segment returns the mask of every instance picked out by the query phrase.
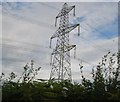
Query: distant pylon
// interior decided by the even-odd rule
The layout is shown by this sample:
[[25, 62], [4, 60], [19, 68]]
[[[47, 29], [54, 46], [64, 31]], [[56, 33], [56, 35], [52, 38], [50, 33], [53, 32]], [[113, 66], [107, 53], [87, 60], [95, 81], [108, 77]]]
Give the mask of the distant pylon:
[[75, 6], [68, 6], [66, 2], [63, 6], [63, 7], [60, 12], [56, 17], [55, 25], [55, 27], [57, 23], [57, 19], [60, 18], [60, 21], [59, 26], [57, 30], [54, 35], [50, 38], [50, 48], [51, 46], [51, 42], [53, 38], [57, 38], [57, 41], [56, 46], [51, 55], [51, 65], [52, 67], [50, 75], [50, 80], [55, 80], [60, 81], [67, 80], [72, 81], [71, 69], [70, 54], [70, 50], [74, 48], [75, 49], [76, 49], [76, 45], [73, 45], [69, 44], [69, 32], [70, 32], [77, 27], [78, 27], [78, 36], [79, 34], [79, 28], [80, 30], [79, 24], [74, 24], [76, 25], [69, 24], [69, 13], [73, 8], [74, 12], [74, 17], [75, 15]]

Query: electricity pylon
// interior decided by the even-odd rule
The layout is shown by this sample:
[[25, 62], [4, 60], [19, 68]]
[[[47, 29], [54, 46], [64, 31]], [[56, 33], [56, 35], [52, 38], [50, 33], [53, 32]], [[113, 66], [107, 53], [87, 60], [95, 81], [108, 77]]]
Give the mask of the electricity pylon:
[[50, 38], [50, 48], [51, 46], [51, 42], [53, 38], [57, 38], [57, 41], [56, 46], [51, 55], [51, 63], [52, 69], [50, 75], [50, 80], [54, 80], [61, 81], [65, 80], [72, 81], [71, 69], [70, 54], [70, 50], [74, 48], [75, 49], [76, 49], [76, 45], [73, 45], [69, 44], [69, 32], [70, 32], [77, 27], [78, 27], [78, 36], [79, 34], [79, 24], [72, 25], [72, 23], [70, 26], [69, 21], [69, 13], [73, 8], [74, 12], [74, 17], [75, 15], [75, 6], [68, 6], [66, 2], [63, 6], [63, 7], [60, 12], [56, 17], [55, 25], [56, 27], [57, 19], [60, 18], [59, 23], [60, 21], [59, 26], [57, 30], [54, 35]]

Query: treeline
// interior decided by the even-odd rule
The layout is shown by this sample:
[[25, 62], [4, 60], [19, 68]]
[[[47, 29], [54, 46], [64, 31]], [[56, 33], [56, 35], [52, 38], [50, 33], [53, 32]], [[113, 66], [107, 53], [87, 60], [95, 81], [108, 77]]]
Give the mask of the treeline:
[[24, 71], [21, 76], [17, 81], [13, 81], [16, 77], [15, 73], [12, 72], [8, 78], [3, 77], [6, 75], [3, 72], [0, 79], [2, 90], [2, 102], [103, 102], [101, 101], [108, 102], [120, 102], [120, 56], [120, 52], [112, 54], [109, 51], [107, 54], [102, 57], [102, 59], [96, 67], [97, 68], [92, 69], [91, 73], [92, 79], [87, 79], [85, 78], [83, 70], [84, 66], [80, 65], [81, 79], [82, 77], [81, 83], [72, 83], [67, 80], [65, 80], [61, 82], [56, 82], [53, 80], [47, 80], [39, 79], [35, 79], [35, 77], [40, 69], [41, 67], [35, 69], [33, 66], [33, 61], [31, 61], [31, 65], [25, 65], [24, 70]]

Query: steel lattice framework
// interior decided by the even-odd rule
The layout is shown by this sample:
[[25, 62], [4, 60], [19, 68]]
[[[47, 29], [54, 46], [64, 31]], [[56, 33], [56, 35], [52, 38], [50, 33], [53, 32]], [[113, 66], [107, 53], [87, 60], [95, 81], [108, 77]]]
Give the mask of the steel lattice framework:
[[70, 54], [70, 50], [74, 48], [75, 49], [76, 49], [76, 45], [70, 45], [69, 42], [69, 32], [70, 32], [77, 27], [78, 27], [78, 35], [79, 33], [79, 24], [71, 25], [69, 23], [69, 13], [73, 8], [74, 12], [74, 16], [75, 14], [75, 6], [68, 6], [66, 2], [63, 6], [63, 7], [60, 12], [56, 17], [56, 20], [55, 25], [56, 27], [57, 19], [60, 18], [59, 23], [60, 21], [59, 26], [57, 30], [54, 35], [50, 38], [50, 48], [51, 46], [51, 42], [53, 38], [57, 38], [57, 41], [56, 46], [51, 55], [51, 63], [52, 69], [50, 75], [50, 80], [56, 80], [58, 81], [67, 80], [71, 81], [72, 80], [71, 71]]

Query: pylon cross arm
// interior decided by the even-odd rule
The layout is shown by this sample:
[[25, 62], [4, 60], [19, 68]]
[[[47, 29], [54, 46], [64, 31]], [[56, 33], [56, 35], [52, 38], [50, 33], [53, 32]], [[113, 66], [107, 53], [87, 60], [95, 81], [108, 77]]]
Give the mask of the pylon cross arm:
[[55, 17], [58, 18], [62, 16], [63, 16], [68, 13], [74, 8], [75, 8], [75, 4], [74, 6], [70, 6], [66, 8], [63, 8], [60, 13]]
[[[69, 24], [69, 13], [72, 9], [73, 11], [75, 16], [75, 6], [68, 6], [66, 2], [63, 6], [63, 7], [60, 12], [56, 17], [55, 24], [56, 27], [57, 23], [57, 19], [60, 18], [59, 22], [59, 26], [57, 30], [52, 36], [50, 39], [50, 49], [51, 47], [52, 39], [55, 38], [57, 38], [57, 41], [56, 46], [51, 55], [51, 62], [52, 68], [50, 76], [50, 79], [53, 79], [54, 77], [54, 81], [56, 79], [59, 81], [67, 80], [72, 81], [71, 68], [70, 56], [70, 52], [73, 48], [74, 50], [74, 57], [75, 59], [76, 51], [76, 45], [72, 45], [70, 44], [69, 35], [70, 32], [77, 27], [78, 27], [78, 36], [80, 31], [79, 28], [80, 30], [80, 26], [79, 24], [75, 24], [73, 25]], [[53, 59], [52, 61], [52, 57], [53, 55]]]
[[75, 45], [71, 45], [68, 47], [68, 51], [69, 51], [77, 46]]
[[[52, 39], [56, 37], [62, 36], [69, 33], [70, 32], [78, 26], [80, 25], [78, 24], [74, 24], [76, 25], [71, 25], [65, 28], [66, 29], [62, 29], [59, 27], [55, 34], [50, 38]], [[63, 31], [64, 30], [64, 33], [62, 33]], [[60, 35], [60, 33], [61, 33], [61, 34]]]
[[69, 25], [65, 31], [65, 34], [70, 32], [78, 26], [79, 26], [79, 24], [75, 24], [75, 25], [70, 26]]
[[[65, 46], [67, 47], [64, 52], [67, 52], [76, 47], [76, 45], [68, 45], [70, 46]], [[59, 55], [61, 50], [62, 52], [61, 48], [62, 49], [61, 47], [59, 48], [58, 49], [53, 51], [52, 55], [59, 53]]]

